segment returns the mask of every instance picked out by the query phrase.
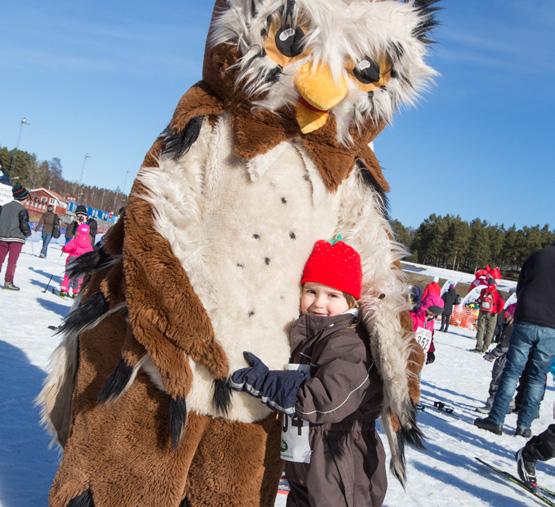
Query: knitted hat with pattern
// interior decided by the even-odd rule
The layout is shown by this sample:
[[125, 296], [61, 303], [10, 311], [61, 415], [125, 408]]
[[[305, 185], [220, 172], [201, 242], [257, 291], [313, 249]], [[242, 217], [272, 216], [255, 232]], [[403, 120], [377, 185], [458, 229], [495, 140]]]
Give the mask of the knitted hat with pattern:
[[361, 298], [362, 278], [362, 274], [361, 259], [359, 253], [354, 249], [341, 240], [333, 243], [323, 240], [316, 241], [316, 243], [310, 256], [305, 265], [301, 281], [301, 286], [308, 282], [319, 283], [351, 295], [357, 300]]
[[86, 215], [88, 214], [87, 209], [84, 205], [79, 205], [76, 207], [75, 214], [78, 215]]
[[29, 195], [29, 193], [20, 183], [16, 183], [12, 188], [12, 193], [15, 200], [21, 201], [26, 200]]

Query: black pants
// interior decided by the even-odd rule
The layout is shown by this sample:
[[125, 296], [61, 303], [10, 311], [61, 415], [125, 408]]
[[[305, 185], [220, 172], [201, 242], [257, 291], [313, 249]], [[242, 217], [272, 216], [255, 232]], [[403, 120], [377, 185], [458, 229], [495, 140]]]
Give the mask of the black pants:
[[542, 434], [533, 437], [526, 445], [523, 451], [524, 457], [528, 460], [536, 460], [547, 461], [555, 456], [555, 424], [551, 424]]
[[442, 314], [441, 319], [441, 324], [440, 331], [447, 332], [449, 327], [450, 317], [451, 319], [451, 314]]

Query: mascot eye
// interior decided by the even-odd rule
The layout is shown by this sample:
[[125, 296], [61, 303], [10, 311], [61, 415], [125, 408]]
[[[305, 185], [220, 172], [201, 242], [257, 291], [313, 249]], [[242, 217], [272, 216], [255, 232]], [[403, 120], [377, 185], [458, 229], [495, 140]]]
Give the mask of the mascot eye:
[[370, 84], [379, 81], [381, 76], [380, 71], [380, 66], [376, 62], [369, 58], [365, 58], [365, 59], [358, 63], [353, 72], [356, 78], [360, 81], [365, 84]]
[[304, 32], [299, 26], [295, 29], [289, 27], [281, 28], [276, 34], [275, 39], [276, 46], [282, 54], [288, 57], [295, 57], [301, 54], [303, 50], [302, 42], [304, 37]]

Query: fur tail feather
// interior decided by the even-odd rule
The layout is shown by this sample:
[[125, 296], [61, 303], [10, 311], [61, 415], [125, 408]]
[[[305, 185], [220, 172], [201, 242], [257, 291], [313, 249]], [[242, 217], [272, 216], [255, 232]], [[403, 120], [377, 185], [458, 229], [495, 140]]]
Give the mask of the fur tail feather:
[[129, 389], [136, 377], [142, 365], [145, 361], [147, 356], [145, 355], [140, 359], [138, 363], [133, 366], [128, 365], [123, 358], [121, 359], [113, 373], [111, 374], [103, 388], [100, 392], [98, 398], [99, 403], [105, 403], [109, 401], [113, 401], [117, 399]]
[[187, 419], [187, 407], [185, 398], [179, 396], [175, 398], [170, 398], [169, 407], [169, 422], [171, 439], [173, 448], [176, 449], [181, 439]]
[[70, 500], [67, 507], [94, 507], [91, 489], [87, 489], [87, 490]]
[[217, 379], [213, 381], [214, 388], [214, 392], [213, 401], [214, 405], [220, 414], [227, 415], [231, 404], [232, 391], [228, 383], [227, 379]]
[[76, 258], [69, 263], [66, 269], [66, 273], [71, 279], [108, 268], [122, 260], [122, 255], [108, 255], [102, 245], [93, 250]]

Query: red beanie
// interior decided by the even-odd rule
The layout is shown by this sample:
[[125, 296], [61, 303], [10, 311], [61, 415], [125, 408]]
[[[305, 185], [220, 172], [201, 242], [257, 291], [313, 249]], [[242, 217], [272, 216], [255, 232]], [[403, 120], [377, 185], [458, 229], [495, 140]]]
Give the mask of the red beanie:
[[357, 300], [361, 298], [362, 275], [361, 259], [359, 253], [354, 249], [342, 241], [335, 242], [334, 244], [324, 240], [319, 240], [316, 243], [310, 256], [305, 265], [301, 281], [301, 285], [310, 282], [322, 284], [351, 295]]

